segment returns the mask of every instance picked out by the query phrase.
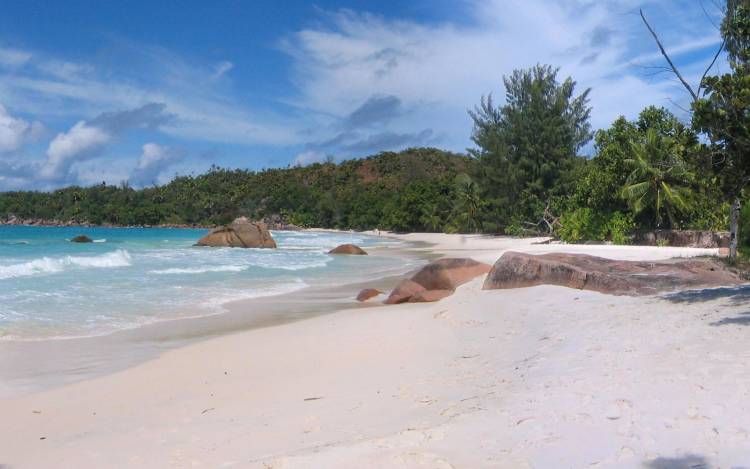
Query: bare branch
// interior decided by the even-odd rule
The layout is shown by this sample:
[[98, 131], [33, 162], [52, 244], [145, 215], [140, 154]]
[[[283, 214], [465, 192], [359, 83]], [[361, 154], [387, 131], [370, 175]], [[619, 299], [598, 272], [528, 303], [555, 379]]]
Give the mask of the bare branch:
[[698, 97], [690, 85], [687, 83], [678, 70], [667, 53], [662, 44], [656, 33], [648, 22], [644, 14], [642, 9], [639, 9], [640, 15], [644, 23], [655, 40], [659, 48], [661, 53], [667, 61], [673, 72], [692, 97], [693, 101], [697, 101]]
[[682, 110], [684, 112], [688, 114], [690, 114], [691, 111], [687, 109], [670, 98], [667, 98], [667, 100], [675, 106]]
[[721, 44], [719, 48], [714, 56], [712, 61], [704, 72], [701, 78], [698, 88], [698, 95], [700, 96], [704, 81], [705, 78], [709, 72], [713, 67], [726, 44], [726, 39], [724, 39]]
[[[718, 30], [720, 29], [720, 25], [715, 22], [706, 9], [703, 1], [702, 0], [699, 2], [702, 10], [705, 16], [712, 25]], [[716, 7], [717, 6], [714, 2], [714, 6]]]

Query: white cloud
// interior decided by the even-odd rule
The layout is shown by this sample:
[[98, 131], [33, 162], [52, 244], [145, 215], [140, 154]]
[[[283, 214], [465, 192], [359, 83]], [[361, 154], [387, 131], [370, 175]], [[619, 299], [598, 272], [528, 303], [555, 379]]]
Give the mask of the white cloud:
[[35, 56], [28, 67], [8, 73], [0, 73], [0, 99], [25, 113], [76, 119], [114, 109], [131, 108], [147, 102], [165, 103], [178, 118], [162, 127], [162, 131], [181, 139], [249, 145], [262, 144], [281, 145], [294, 144], [299, 139], [295, 129], [301, 126], [293, 117], [282, 116], [270, 109], [261, 112], [243, 105], [235, 96], [229, 83], [219, 79], [235, 66], [228, 60], [209, 65], [189, 62], [181, 56], [162, 48], [124, 41], [115, 41], [114, 45], [127, 68], [115, 71], [107, 68], [98, 69], [89, 63], [78, 63], [42, 56]]
[[[324, 12], [308, 27], [284, 38], [282, 48], [292, 62], [293, 76], [278, 77], [269, 69], [269, 80], [280, 79], [294, 83], [284, 96], [259, 96], [233, 88], [243, 77], [231, 61], [199, 62], [159, 47], [112, 39], [105, 46], [119, 60], [100, 64], [95, 57], [79, 63], [41, 53], [0, 47], [0, 101], [15, 113], [73, 126], [55, 136], [42, 160], [29, 161], [19, 151], [41, 128], [41, 124], [14, 117], [0, 107], [0, 169], [3, 186], [24, 184], [45, 188], [74, 181], [95, 181], [113, 160], [119, 162], [108, 178], [129, 178], [144, 185], [164, 177], [168, 166], [192, 168], [190, 161], [182, 161], [165, 146], [145, 147], [135, 170], [132, 159], [113, 157], [108, 149], [129, 129], [152, 129], [183, 141], [236, 146], [242, 154], [257, 155], [270, 146], [276, 155], [286, 147], [295, 152], [297, 165], [324, 160], [329, 153], [339, 158], [416, 145], [433, 145], [462, 152], [470, 144], [471, 122], [466, 111], [478, 103], [481, 96], [491, 92], [502, 103], [502, 76], [540, 62], [561, 66], [560, 78], [570, 75], [579, 82], [578, 91], [591, 87], [593, 127], [607, 127], [620, 113], [632, 118], [647, 104], [671, 106], [670, 98], [685, 104], [686, 94], [669, 74], [655, 74], [644, 66], [664, 64], [649, 35], [636, 12], [641, 5], [692, 83], [697, 83], [704, 65], [702, 59], [718, 42], [718, 34], [699, 6], [671, 0], [462, 0], [454, 6], [461, 21], [425, 22], [394, 19], [352, 11]], [[45, 180], [33, 182], [40, 167]], [[242, 164], [254, 165], [253, 160], [243, 159]], [[132, 110], [112, 113], [113, 108]]]
[[142, 153], [132, 174], [130, 180], [135, 186], [143, 186], [163, 182], [159, 178], [166, 169], [181, 161], [184, 157], [184, 152], [154, 143], [148, 143], [142, 146]]
[[[561, 67], [560, 78], [570, 75], [578, 82], [578, 91], [592, 86], [592, 123], [596, 128], [606, 127], [620, 114], [632, 117], [648, 104], [671, 106], [669, 99], [682, 100], [684, 96], [668, 75], [653, 77], [631, 64], [661, 63], [651, 39], [636, 13], [639, 2], [564, 0], [493, 0], [467, 2], [473, 20], [465, 24], [423, 24], [346, 11], [329, 14], [327, 23], [300, 31], [283, 42], [282, 47], [294, 61], [300, 92], [293, 100], [316, 113], [318, 139], [331, 138], [338, 130], [334, 124], [376, 96], [394, 96], [409, 113], [394, 119], [380, 130], [398, 133], [417, 133], [427, 128], [444, 137], [440, 144], [459, 151], [469, 145], [471, 125], [465, 111], [477, 104], [481, 96], [492, 92], [502, 101], [502, 76], [537, 63], [547, 63]], [[679, 16], [690, 25], [663, 31], [669, 49], [679, 56], [687, 56], [718, 43], [718, 33], [696, 6], [701, 16]], [[700, 74], [688, 63], [686, 71], [695, 82]], [[663, 3], [657, 7], [670, 11], [667, 5]]]
[[12, 68], [21, 66], [25, 64], [32, 58], [32, 54], [26, 51], [16, 49], [0, 47], [0, 66]]
[[293, 166], [306, 166], [314, 163], [318, 163], [322, 162], [326, 160], [326, 155], [324, 152], [313, 150], [308, 150], [300, 153], [296, 156], [293, 162]]
[[31, 123], [19, 118], [11, 116], [3, 105], [0, 103], [0, 154], [16, 151], [24, 144], [37, 138], [44, 132], [44, 128], [42, 124], [36, 121]]
[[70, 169], [74, 163], [87, 160], [97, 156], [114, 138], [131, 129], [149, 129], [154, 130], [169, 121], [173, 116], [165, 112], [166, 105], [158, 103], [150, 103], [137, 108], [123, 111], [104, 113], [96, 117], [89, 122], [79, 121], [69, 131], [59, 133], [50, 143], [46, 152], [47, 160], [42, 167], [40, 174], [44, 179], [53, 180], [66, 180], [73, 176]]
[[72, 163], [76, 161], [92, 157], [111, 140], [111, 135], [99, 128], [87, 125], [85, 121], [79, 121], [69, 131], [58, 134], [50, 143], [47, 152], [47, 161], [40, 173], [43, 178], [47, 179], [58, 178], [66, 175]]
[[212, 76], [211, 75], [212, 80], [218, 79], [234, 68], [234, 64], [229, 61], [222, 61], [214, 66], [214, 72]]

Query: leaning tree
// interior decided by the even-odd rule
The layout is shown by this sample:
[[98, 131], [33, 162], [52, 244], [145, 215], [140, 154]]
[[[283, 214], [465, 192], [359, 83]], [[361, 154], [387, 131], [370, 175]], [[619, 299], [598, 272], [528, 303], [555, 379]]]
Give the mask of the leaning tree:
[[[671, 70], [690, 94], [692, 99], [693, 126], [709, 138], [711, 147], [712, 165], [720, 177], [722, 191], [731, 203], [730, 216], [730, 258], [735, 260], [737, 253], [740, 205], [744, 189], [750, 179], [750, 87], [750, 0], [727, 0], [721, 28], [722, 42], [702, 77], [697, 90], [693, 90], [668, 55], [656, 33], [641, 10], [641, 18], [652, 35]], [[731, 69], [730, 73], [714, 76], [707, 75], [722, 52], [726, 52]]]
[[702, 82], [705, 91], [704, 97], [693, 102], [693, 124], [700, 131], [709, 136], [712, 146], [712, 161], [721, 178], [723, 192], [731, 203], [730, 222], [730, 258], [735, 259], [737, 254], [739, 214], [742, 195], [750, 177], [750, 0], [727, 0], [727, 7], [721, 30], [730, 66], [732, 72], [715, 76], [705, 77]]

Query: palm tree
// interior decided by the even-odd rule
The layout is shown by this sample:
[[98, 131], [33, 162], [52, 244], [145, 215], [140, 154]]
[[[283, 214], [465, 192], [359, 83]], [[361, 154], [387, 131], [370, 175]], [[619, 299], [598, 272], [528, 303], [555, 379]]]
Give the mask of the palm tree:
[[435, 232], [439, 231], [442, 224], [442, 219], [439, 212], [438, 208], [436, 204], [432, 204], [427, 207], [420, 219], [426, 229]]
[[481, 218], [481, 209], [483, 204], [480, 195], [480, 191], [478, 185], [467, 174], [459, 174], [456, 178], [456, 202], [454, 208], [458, 220], [462, 221], [464, 225], [470, 227], [474, 231], [483, 230]]
[[648, 129], [644, 141], [631, 142], [632, 158], [625, 160], [626, 165], [633, 169], [628, 176], [622, 191], [622, 196], [636, 215], [647, 211], [652, 213], [656, 227], [660, 227], [666, 214], [670, 227], [678, 227], [677, 213], [687, 211], [690, 192], [689, 185], [693, 178], [682, 156], [685, 149], [670, 137], [661, 135], [654, 129]]

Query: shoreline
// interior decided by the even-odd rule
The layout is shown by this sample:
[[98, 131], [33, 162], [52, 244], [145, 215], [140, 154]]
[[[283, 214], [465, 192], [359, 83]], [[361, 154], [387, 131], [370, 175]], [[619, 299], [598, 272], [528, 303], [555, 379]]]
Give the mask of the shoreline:
[[[747, 463], [750, 409], [743, 403], [750, 390], [746, 329], [742, 323], [747, 286], [681, 296], [618, 297], [554, 286], [484, 291], [481, 276], [440, 302], [351, 308], [343, 304], [321, 315], [279, 325], [231, 332], [165, 351], [157, 357], [126, 369], [41, 392], [0, 400], [0, 410], [8, 424], [0, 428], [0, 439], [8, 449], [0, 452], [0, 463], [29, 467], [64, 465], [166, 467], [172, 466], [280, 468], [331, 467], [580, 467], [586, 465], [632, 467], [686, 459], [725, 466]], [[487, 261], [509, 249], [536, 253], [557, 251], [581, 252], [621, 259], [657, 260], [677, 256], [716, 254], [716, 250], [630, 246], [531, 245], [531, 241], [478, 235], [394, 235], [405, 241], [423, 241], [416, 251], [433, 256], [461, 256]]]
[[[16, 396], [23, 393], [45, 391], [53, 388], [118, 372], [156, 358], [164, 352], [214, 338], [260, 328], [271, 327], [330, 313], [342, 308], [360, 308], [385, 306], [378, 303], [358, 303], [355, 298], [360, 289], [372, 287], [388, 290], [415, 268], [409, 267], [406, 271], [341, 285], [307, 286], [298, 290], [265, 296], [230, 300], [221, 304], [221, 311], [208, 314], [203, 313], [187, 314], [182, 317], [161, 319], [131, 327], [88, 336], [66, 337], [48, 337], [29, 339], [0, 339], [0, 399]], [[370, 247], [372, 255], [402, 256], [418, 265], [431, 259], [419, 250], [423, 247], [417, 242], [398, 247]]]

